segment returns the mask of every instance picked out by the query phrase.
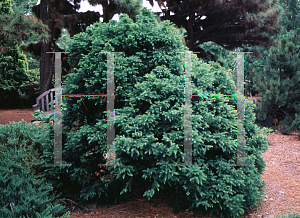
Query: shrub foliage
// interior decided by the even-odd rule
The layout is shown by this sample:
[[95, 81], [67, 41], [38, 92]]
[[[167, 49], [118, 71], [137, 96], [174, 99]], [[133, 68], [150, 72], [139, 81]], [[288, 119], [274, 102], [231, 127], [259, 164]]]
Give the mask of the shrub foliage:
[[38, 217], [42, 218], [49, 217], [54, 217], [54, 215], [61, 215], [64, 211], [64, 207], [56, 202], [54, 202], [55, 198], [53, 194], [53, 188], [51, 184], [46, 182], [44, 178], [40, 178], [35, 174], [42, 165], [40, 158], [43, 152], [43, 146], [41, 141], [48, 138], [47, 132], [33, 124], [27, 124], [24, 120], [17, 123], [14, 122], [9, 125], [0, 125], [0, 200], [0, 217]]
[[[181, 42], [182, 34], [178, 35], [177, 29], [168, 21], [160, 22], [148, 9], [143, 9], [135, 24], [127, 15], [122, 15], [118, 23], [112, 20], [108, 23], [96, 23], [85, 32], [75, 35], [70, 42], [69, 46], [71, 54], [70, 63], [80, 67], [66, 77], [63, 94], [106, 94], [107, 74], [107, 54], [99, 52], [124, 52], [114, 54], [115, 98], [115, 143], [116, 163], [124, 166], [105, 168], [100, 168], [98, 164], [106, 164], [106, 104], [106, 98], [65, 98], [63, 108], [63, 162], [72, 166], [50, 167], [41, 176], [49, 180], [57, 191], [78, 201], [96, 200], [100, 202], [116, 201], [140, 181], [145, 196], [149, 199], [161, 191], [171, 190], [173, 194], [173, 206], [175, 210], [191, 210], [229, 217], [239, 216], [260, 201], [264, 186], [261, 176], [265, 166], [261, 153], [267, 149], [267, 139], [260, 134], [260, 129], [254, 123], [253, 105], [247, 101], [245, 107], [245, 164], [251, 166], [234, 166], [237, 149], [236, 109], [237, 105], [235, 97], [212, 96], [216, 94], [235, 94], [235, 86], [233, 81], [225, 70], [215, 62], [205, 63], [192, 54], [192, 94], [200, 97], [192, 97], [192, 115], [193, 163], [201, 166], [180, 166], [184, 161], [184, 133], [185, 81], [184, 66], [185, 62], [184, 55], [176, 51], [189, 51]], [[53, 163], [53, 147], [49, 146], [44, 152], [43, 158], [49, 164]], [[77, 129], [72, 130], [77, 121], [79, 125]]]

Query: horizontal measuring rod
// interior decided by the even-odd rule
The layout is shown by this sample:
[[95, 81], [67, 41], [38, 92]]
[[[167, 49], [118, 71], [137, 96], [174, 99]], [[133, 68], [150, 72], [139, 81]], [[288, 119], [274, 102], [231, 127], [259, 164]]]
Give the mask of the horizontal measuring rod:
[[205, 96], [220, 97], [224, 97], [237, 96], [234, 94], [201, 94], [203, 95], [198, 96], [200, 95], [192, 95], [192, 97], [201, 97]]
[[76, 94], [78, 95], [74, 94], [65, 94], [61, 96], [64, 97], [106, 97], [106, 94], [98, 95], [84, 95]]

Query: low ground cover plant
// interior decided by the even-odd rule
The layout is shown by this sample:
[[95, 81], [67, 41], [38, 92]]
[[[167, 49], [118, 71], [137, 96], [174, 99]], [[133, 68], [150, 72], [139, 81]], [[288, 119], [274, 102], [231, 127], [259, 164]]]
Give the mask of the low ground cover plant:
[[42, 142], [44, 138], [47, 142], [48, 135], [44, 129], [33, 124], [29, 124], [24, 121], [10, 123], [10, 125], [0, 125], [0, 217], [30, 217], [51, 218], [58, 215], [63, 215], [66, 211], [64, 206], [55, 201], [56, 197], [53, 193], [53, 186], [43, 178], [39, 178], [36, 174], [42, 164], [41, 158], [40, 158], [43, 152], [43, 147]]

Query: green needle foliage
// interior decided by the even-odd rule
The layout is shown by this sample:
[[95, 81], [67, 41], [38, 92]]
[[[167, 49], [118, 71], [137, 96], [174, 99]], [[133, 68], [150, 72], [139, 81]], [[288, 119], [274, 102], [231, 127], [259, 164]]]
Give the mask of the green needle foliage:
[[[0, 107], [16, 107], [17, 105], [21, 107], [19, 100], [19, 96], [18, 92], [20, 92], [20, 86], [23, 82], [28, 80], [27, 71], [28, 73], [28, 64], [26, 56], [19, 49], [17, 45], [12, 46], [8, 46], [5, 48], [5, 52], [0, 52], [0, 93], [1, 91], [0, 101], [4, 103]], [[0, 40], [0, 44], [4, 44], [4, 40]]]
[[[143, 9], [135, 24], [127, 15], [122, 15], [118, 23], [112, 20], [108, 23], [95, 23], [84, 32], [73, 36], [69, 44], [70, 54], [70, 64], [80, 66], [65, 78], [63, 94], [106, 94], [107, 80], [107, 54], [99, 52], [124, 52], [114, 54], [115, 100], [115, 142], [116, 164], [124, 164], [119, 167], [100, 168], [97, 164], [105, 164], [107, 119], [106, 98], [64, 98], [62, 110], [63, 116], [63, 143], [62, 154], [63, 162], [72, 166], [49, 167], [40, 175], [50, 181], [57, 192], [83, 203], [96, 200], [100, 203], [115, 202], [121, 201], [126, 192], [134, 191], [139, 185], [144, 195], [149, 200], [157, 193], [172, 193], [173, 205], [174, 210], [190, 210], [228, 217], [237, 217], [243, 214], [245, 209], [249, 209], [261, 200], [264, 184], [260, 178], [265, 166], [261, 153], [267, 149], [267, 139], [260, 134], [260, 130], [254, 123], [253, 105], [247, 101], [245, 116], [245, 164], [250, 166], [235, 166], [237, 148], [237, 129], [236, 112], [237, 102], [234, 97], [209, 96], [218, 94], [235, 95], [234, 81], [229, 77], [225, 69], [216, 63], [205, 63], [192, 54], [192, 94], [199, 97], [192, 97], [192, 115], [193, 163], [201, 166], [184, 166], [184, 145], [185, 75], [184, 71], [185, 57], [176, 51], [189, 51], [181, 42], [183, 35], [168, 21], [161, 22], [149, 10]], [[53, 164], [53, 148], [50, 143], [42, 156], [47, 164]], [[53, 139], [53, 126], [49, 125], [50, 129], [50, 139]], [[74, 130], [76, 123], [80, 125]]]
[[[257, 89], [262, 97], [262, 103], [256, 110], [258, 122], [266, 126], [270, 126], [276, 117], [279, 121], [282, 134], [288, 134], [291, 132], [297, 130], [291, 125], [295, 118], [295, 114], [300, 112], [300, 72], [299, 53], [300, 49], [299, 36], [300, 32], [299, 23], [299, 12], [294, 7], [299, 8], [300, 5], [298, 1], [292, 0], [288, 2], [291, 4], [286, 10], [285, 14], [280, 22], [284, 28], [280, 35], [276, 36], [276, 44], [268, 50], [260, 48], [257, 49], [260, 54], [258, 58], [251, 57], [246, 61], [250, 74], [252, 74], [252, 80], [256, 89]], [[291, 5], [295, 5], [292, 8]]]
[[34, 124], [28, 124], [23, 120], [17, 123], [14, 122], [9, 125], [0, 125], [0, 217], [6, 217], [17, 218], [21, 217], [40, 218], [53, 218], [53, 215], [63, 215], [65, 207], [55, 202], [55, 197], [53, 194], [53, 188], [50, 183], [40, 178], [33, 173], [38, 170], [42, 162], [40, 158], [43, 152], [43, 145], [47, 140], [48, 137], [46, 132], [40, 127], [38, 127]]
[[7, 14], [9, 14], [13, 12], [11, 6], [11, 1], [9, 0], [1, 0], [0, 5], [0, 15]]
[[0, 1], [0, 91], [1, 95], [0, 96], [1, 108], [13, 108], [31, 107], [34, 103], [37, 96], [36, 86], [39, 86], [39, 75], [37, 75], [36, 70], [29, 68], [26, 56], [20, 49], [20, 45], [35, 41], [36, 40], [45, 38], [47, 36], [46, 31], [46, 26], [44, 25], [35, 18], [31, 16], [25, 16], [19, 12], [14, 13], [11, 9], [11, 1]]

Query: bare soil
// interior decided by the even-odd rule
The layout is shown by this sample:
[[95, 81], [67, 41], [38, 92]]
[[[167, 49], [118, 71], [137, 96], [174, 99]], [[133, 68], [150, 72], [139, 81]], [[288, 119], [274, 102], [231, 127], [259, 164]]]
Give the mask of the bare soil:
[[[294, 132], [289, 135], [282, 135], [278, 130], [276, 134], [268, 136], [269, 148], [266, 152], [262, 154], [267, 166], [262, 176], [262, 180], [266, 182], [266, 190], [264, 202], [260, 204], [260, 208], [253, 208], [245, 213], [242, 217], [264, 217], [269, 218], [284, 214], [297, 212], [300, 213], [300, 141], [297, 135], [298, 131]], [[193, 215], [189, 212], [181, 212], [178, 214], [171, 214], [172, 209], [169, 205], [170, 199], [154, 199], [149, 202], [145, 199], [140, 199], [130, 201], [117, 205], [111, 205], [106, 208], [99, 206], [95, 208], [91, 205], [87, 206], [85, 210], [81, 210], [77, 207], [72, 207], [71, 218], [84, 217], [122, 218], [126, 217], [131, 218], [159, 218], [157, 217], [173, 218], [202, 217]], [[34, 117], [29, 113], [33, 113], [32, 108], [24, 109], [0, 110], [0, 125], [9, 124], [9, 121], [19, 122], [23, 119], [29, 123]]]

